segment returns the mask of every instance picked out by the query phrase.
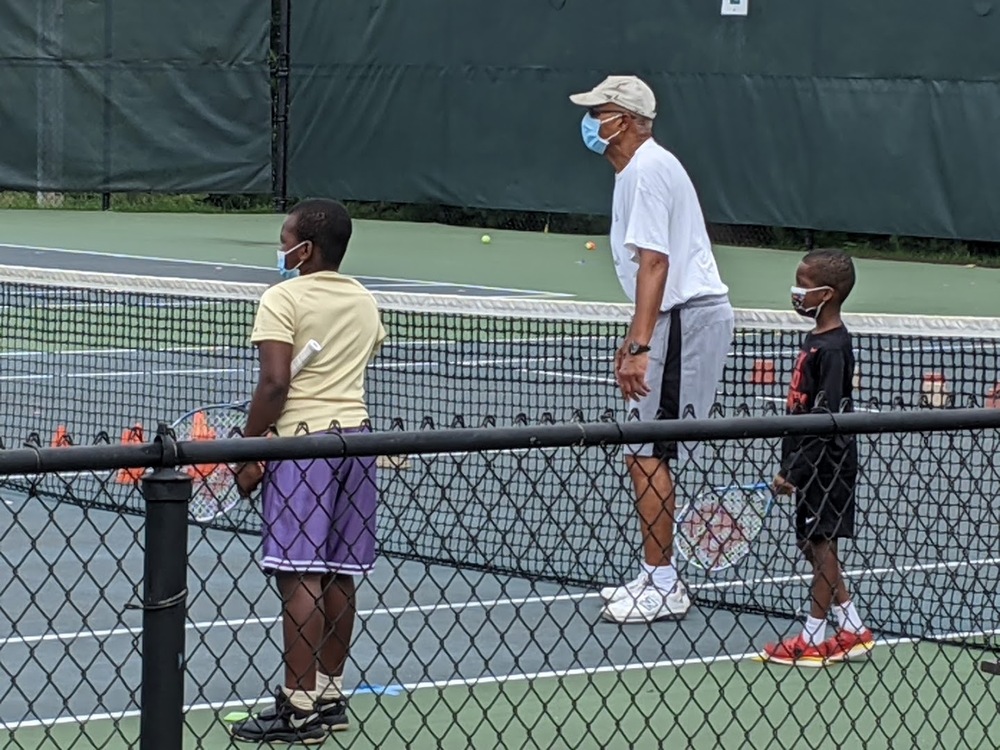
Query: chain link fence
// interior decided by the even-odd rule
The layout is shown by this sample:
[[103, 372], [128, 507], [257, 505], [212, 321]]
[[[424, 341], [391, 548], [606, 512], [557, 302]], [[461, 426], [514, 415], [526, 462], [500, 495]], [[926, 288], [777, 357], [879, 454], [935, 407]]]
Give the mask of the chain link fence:
[[[0, 497], [4, 514], [0, 558], [12, 574], [0, 589], [3, 628], [1, 708], [5, 748], [213, 748], [294, 740], [355, 748], [454, 747], [834, 747], [993, 747], [995, 739], [998, 641], [996, 529], [1000, 411], [956, 409], [826, 416], [747, 418], [648, 424], [573, 424], [175, 443], [166, 431], [150, 442], [127, 445], [10, 448], [0, 452]], [[767, 646], [802, 632], [813, 574], [796, 547], [795, 502], [760, 490], [774, 479], [782, 436], [843, 436], [856, 433], [860, 458], [854, 538], [840, 545], [844, 580], [868, 635], [849, 648], [791, 665], [760, 659]], [[642, 548], [622, 446], [651, 440], [701, 442], [701, 450], [676, 473], [677, 557], [683, 595], [649, 622], [616, 622], [608, 588], [636, 578]], [[263, 493], [238, 502], [231, 469], [268, 461]], [[81, 487], [122, 497], [143, 516], [87, 506]], [[713, 523], [700, 523], [690, 511], [707, 495], [714, 498]], [[825, 628], [830, 641], [847, 627], [833, 618]]]

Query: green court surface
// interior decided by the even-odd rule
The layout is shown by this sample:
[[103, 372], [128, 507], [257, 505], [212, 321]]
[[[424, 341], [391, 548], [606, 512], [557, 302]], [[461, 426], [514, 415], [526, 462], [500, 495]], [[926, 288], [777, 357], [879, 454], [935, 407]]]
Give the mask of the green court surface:
[[[605, 238], [491, 230], [492, 243], [486, 246], [479, 241], [483, 230], [397, 222], [357, 221], [355, 240], [344, 270], [352, 274], [570, 293], [583, 300], [623, 301]], [[272, 268], [281, 218], [277, 215], [196, 215], [45, 211], [0, 211], [0, 244], [96, 251], [173, 259], [194, 259]], [[857, 263], [859, 281], [847, 307], [851, 312], [994, 316], [1000, 314], [1000, 270], [861, 259]], [[724, 280], [731, 288], [734, 305], [745, 308], [787, 309], [788, 294], [799, 254], [791, 251], [718, 246], [716, 252]], [[587, 251], [583, 245], [592, 238], [597, 244], [597, 251]]]
[[[461, 749], [485, 747], [534, 748], [617, 747], [841, 747], [846, 738], [866, 738], [865, 748], [936, 747], [994, 747], [1000, 721], [996, 710], [998, 690], [987, 682], [969, 652], [947, 646], [901, 644], [880, 646], [867, 661], [816, 670], [769, 667], [739, 657], [671, 666], [500, 682], [420, 688], [401, 696], [364, 696], [351, 699], [352, 729], [330, 736], [323, 747], [390, 748], [428, 747]], [[110, 750], [134, 747], [138, 736], [138, 717], [130, 716], [116, 721], [95, 719], [85, 723], [18, 729], [8, 735], [20, 747], [100, 747]], [[188, 715], [184, 747], [212, 749], [235, 747], [221, 718], [234, 709], [193, 709]]]

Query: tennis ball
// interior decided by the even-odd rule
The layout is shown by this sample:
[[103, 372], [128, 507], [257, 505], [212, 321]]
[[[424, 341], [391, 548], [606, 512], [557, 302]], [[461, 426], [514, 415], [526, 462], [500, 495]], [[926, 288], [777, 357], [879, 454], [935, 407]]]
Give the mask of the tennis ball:
[[592, 251], [596, 250], [596, 243], [590, 241], [585, 244], [585, 246], [588, 251]]
[[489, 234], [484, 234], [481, 238], [481, 242], [484, 244], [490, 244], [491, 242], [491, 238]]

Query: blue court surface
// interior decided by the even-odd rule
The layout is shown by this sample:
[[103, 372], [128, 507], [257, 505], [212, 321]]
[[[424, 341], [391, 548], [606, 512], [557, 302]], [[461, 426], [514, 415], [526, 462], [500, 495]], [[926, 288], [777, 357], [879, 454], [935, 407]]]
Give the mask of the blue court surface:
[[[184, 278], [244, 283], [273, 284], [280, 280], [275, 268], [240, 264], [128, 255], [99, 252], [0, 244], [0, 265], [35, 267], [87, 272], [111, 273], [169, 278]], [[474, 297], [533, 298], [555, 298], [572, 296], [558, 293], [477, 285], [380, 277], [359, 275], [355, 277], [369, 289], [375, 291], [421, 294], [441, 294]]]

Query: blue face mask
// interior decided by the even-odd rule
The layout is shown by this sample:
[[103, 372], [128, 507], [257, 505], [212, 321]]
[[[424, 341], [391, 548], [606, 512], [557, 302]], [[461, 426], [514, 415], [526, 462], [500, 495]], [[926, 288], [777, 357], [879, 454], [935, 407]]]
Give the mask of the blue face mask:
[[298, 269], [302, 261], [292, 269], [286, 268], [286, 256], [301, 247], [307, 243], [304, 241], [287, 251], [277, 250], [277, 269], [282, 278], [286, 280], [300, 275]]
[[611, 139], [617, 136], [617, 134], [608, 139], [604, 139], [600, 137], [600, 129], [602, 125], [613, 120], [621, 117], [621, 114], [616, 114], [606, 120], [601, 120], [592, 116], [589, 112], [584, 115], [581, 124], [581, 133], [583, 141], [587, 148], [600, 155], [604, 154], [609, 144]]

